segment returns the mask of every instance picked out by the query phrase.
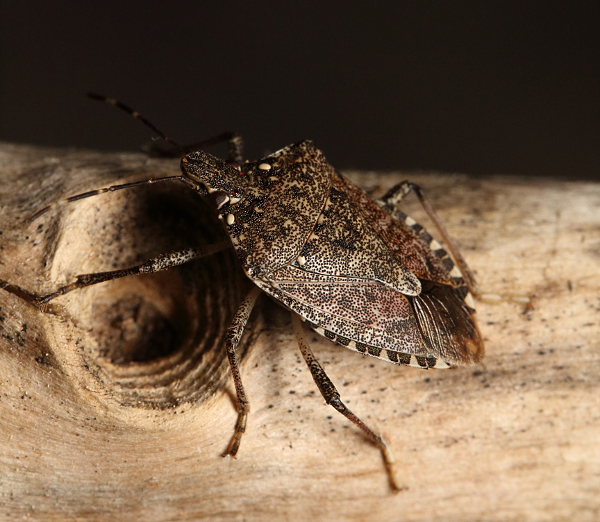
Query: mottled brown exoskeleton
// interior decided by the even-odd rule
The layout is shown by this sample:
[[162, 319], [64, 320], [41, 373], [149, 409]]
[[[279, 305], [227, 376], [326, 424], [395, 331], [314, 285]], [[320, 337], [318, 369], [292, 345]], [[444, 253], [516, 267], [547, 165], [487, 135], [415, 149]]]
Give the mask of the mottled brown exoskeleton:
[[[473, 277], [418, 186], [407, 182], [395, 186], [382, 198], [374, 202], [327, 163], [323, 153], [307, 140], [286, 147], [258, 161], [241, 163], [237, 137], [222, 135], [230, 140], [230, 157], [226, 162], [202, 151], [189, 152], [181, 160], [182, 175], [159, 179], [181, 181], [201, 194], [220, 218], [245, 272], [256, 286], [242, 303], [227, 332], [225, 344], [237, 395], [238, 415], [234, 434], [224, 455], [236, 456], [245, 427], [250, 406], [242, 382], [236, 348], [257, 298], [262, 290], [292, 312], [293, 325], [300, 348], [313, 377], [326, 401], [360, 428], [382, 452], [393, 489], [400, 489], [392, 468], [393, 458], [384, 438], [366, 425], [344, 405], [336, 389], [304, 340], [302, 321], [319, 334], [344, 347], [391, 363], [427, 369], [478, 363], [484, 355], [483, 343], [475, 322], [472, 298]], [[165, 255], [129, 269], [78, 276], [77, 281], [37, 300], [41, 305], [72, 290], [124, 276], [163, 270], [221, 250], [229, 245], [219, 244], [210, 247], [194, 248]], [[439, 231], [451, 255], [417, 223], [397, 209], [399, 203], [411, 191], [415, 192]], [[149, 180], [110, 187], [67, 198], [64, 202], [160, 180]], [[136, 112], [116, 101], [92, 95], [123, 109], [144, 122], [170, 143], [177, 145]], [[37, 217], [48, 210], [51, 206], [38, 212]]]

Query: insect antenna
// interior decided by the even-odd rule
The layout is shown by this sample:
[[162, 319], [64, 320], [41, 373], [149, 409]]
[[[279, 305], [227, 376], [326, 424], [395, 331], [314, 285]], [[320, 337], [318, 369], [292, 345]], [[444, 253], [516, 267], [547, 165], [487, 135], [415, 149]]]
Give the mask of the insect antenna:
[[86, 192], [69, 197], [61, 199], [41, 209], [31, 216], [28, 221], [34, 221], [55, 207], [64, 205], [76, 201], [101, 194], [148, 184], [152, 184], [164, 181], [179, 181], [185, 183], [195, 190], [198, 191], [200, 187], [182, 175], [177, 175], [158, 178], [153, 178], [111, 186]]
[[107, 103], [116, 107], [131, 115], [133, 117], [139, 120], [157, 134], [162, 139], [166, 142], [175, 147], [183, 153], [186, 153], [185, 148], [165, 134], [164, 132], [159, 129], [151, 122], [139, 113], [121, 102], [115, 99], [94, 93], [86, 93], [89, 98]]
[[[228, 142], [228, 155], [227, 162], [233, 165], [238, 165], [242, 164], [243, 160], [242, 156], [243, 142], [240, 136], [234, 132], [224, 132], [218, 135], [202, 141], [183, 146], [168, 136], [142, 115], [125, 104], [115, 99], [94, 93], [87, 93], [87, 96], [92, 99], [107, 103], [127, 113], [140, 121], [156, 133], [162, 140], [176, 148], [182, 156], [192, 151], [202, 150], [208, 147], [224, 142]], [[162, 151], [156, 147], [150, 147], [146, 151], [149, 155], [162, 157], [166, 156], [171, 157], [176, 155]]]
[[[175, 180], [183, 182], [191, 186], [193, 189], [198, 190], [198, 186], [188, 179], [181, 175], [158, 178], [153, 178], [145, 180], [116, 185], [90, 191], [59, 200], [45, 207], [38, 211], [29, 218], [29, 222], [34, 221], [56, 206], [67, 204], [76, 201], [101, 194], [134, 187], [147, 184], [151, 184], [163, 181], [171, 181]], [[139, 113], [116, 99], [93, 93], [86, 93], [89, 98], [107, 103], [120, 109], [137, 119], [152, 130], [163, 140], [185, 154], [187, 150], [159, 129], [151, 122]], [[226, 135], [224, 139], [232, 139], [233, 136]]]

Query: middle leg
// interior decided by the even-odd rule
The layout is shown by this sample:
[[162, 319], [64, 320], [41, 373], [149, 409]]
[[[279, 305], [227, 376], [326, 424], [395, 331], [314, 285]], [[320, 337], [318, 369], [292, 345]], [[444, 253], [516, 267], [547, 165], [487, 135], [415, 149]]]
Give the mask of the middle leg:
[[388, 475], [390, 485], [394, 491], [399, 491], [405, 488], [397, 479], [394, 468], [394, 458], [390, 448], [384, 437], [371, 429], [344, 404], [341, 399], [339, 393], [330, 379], [314, 355], [305, 339], [303, 325], [300, 318], [297, 314], [292, 312], [292, 323], [299, 347], [307, 365], [315, 382], [327, 404], [333, 407], [363, 431], [367, 438], [372, 442], [380, 449]]

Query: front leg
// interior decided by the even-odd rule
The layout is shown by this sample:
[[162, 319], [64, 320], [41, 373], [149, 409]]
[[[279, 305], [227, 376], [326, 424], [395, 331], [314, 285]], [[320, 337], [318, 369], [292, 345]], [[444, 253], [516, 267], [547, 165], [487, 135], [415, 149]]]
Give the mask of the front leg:
[[41, 307], [57, 297], [78, 289], [104, 282], [133, 275], [146, 274], [162, 271], [188, 262], [203, 257], [216, 253], [229, 247], [230, 245], [228, 241], [222, 241], [218, 243], [201, 247], [189, 248], [185, 250], [162, 255], [130, 268], [105, 272], [78, 275], [76, 281], [60, 288], [54, 292], [43, 296], [37, 296], [34, 301]]

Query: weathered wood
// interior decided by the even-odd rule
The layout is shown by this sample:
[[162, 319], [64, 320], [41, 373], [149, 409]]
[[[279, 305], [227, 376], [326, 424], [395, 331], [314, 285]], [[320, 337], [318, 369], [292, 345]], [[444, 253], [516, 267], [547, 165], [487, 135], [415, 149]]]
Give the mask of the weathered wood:
[[[46, 315], [12, 293], [0, 289], [0, 519], [171, 520], [597, 520], [600, 515], [600, 367], [600, 184], [501, 177], [474, 179], [459, 175], [347, 173], [357, 184], [377, 194], [407, 177], [423, 186], [477, 276], [482, 293], [533, 297], [533, 307], [509, 301], [478, 303], [478, 317], [488, 356], [480, 367], [430, 371], [399, 367], [359, 355], [309, 334], [311, 346], [340, 390], [347, 405], [391, 440], [400, 475], [410, 489], [391, 494], [378, 450], [322, 400], [297, 349], [288, 315], [263, 297], [261, 303], [264, 319], [255, 318], [241, 372], [253, 407], [238, 459], [221, 458], [233, 429], [235, 414], [220, 335], [247, 287], [236, 261], [227, 254], [164, 274], [134, 277], [93, 287], [57, 299]], [[0, 149], [0, 278], [33, 293], [48, 293], [81, 273], [127, 266], [159, 253], [220, 238], [196, 195], [182, 186], [153, 186], [100, 196], [57, 208], [32, 224], [25, 219], [43, 206], [62, 197], [117, 182], [176, 173], [177, 163], [133, 154], [110, 154], [4, 145]], [[423, 219], [417, 203], [407, 205], [413, 218]]]

